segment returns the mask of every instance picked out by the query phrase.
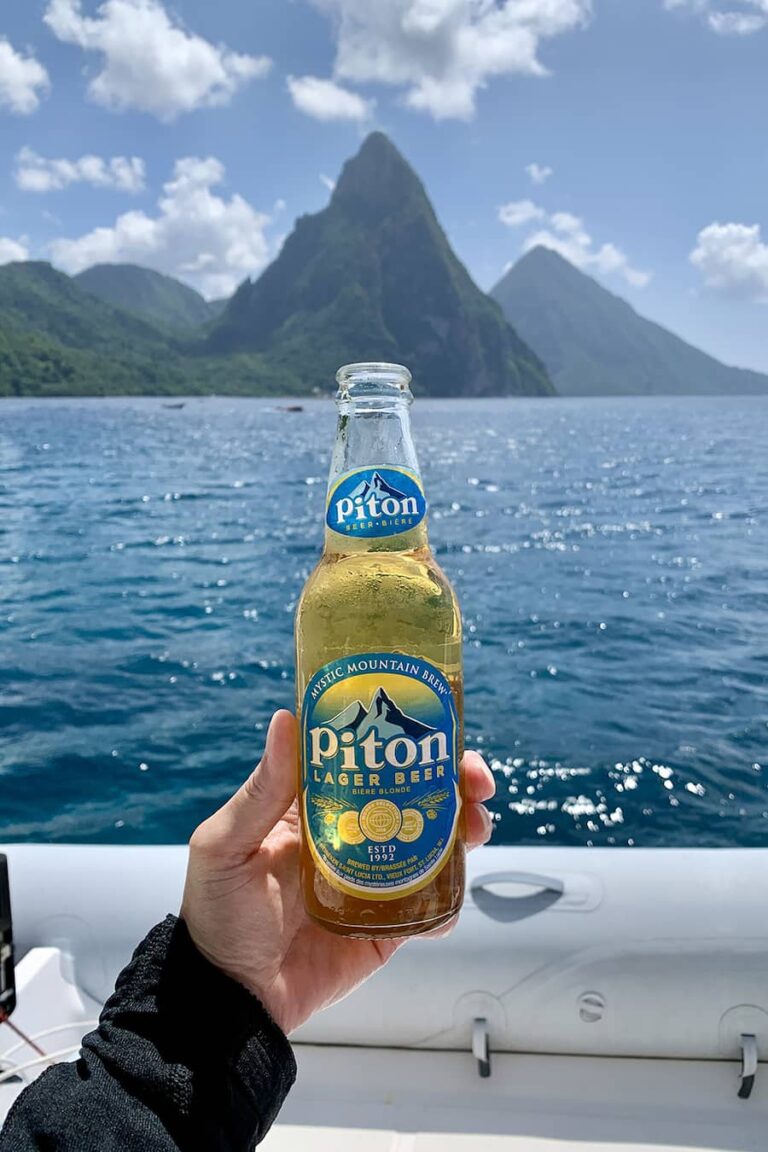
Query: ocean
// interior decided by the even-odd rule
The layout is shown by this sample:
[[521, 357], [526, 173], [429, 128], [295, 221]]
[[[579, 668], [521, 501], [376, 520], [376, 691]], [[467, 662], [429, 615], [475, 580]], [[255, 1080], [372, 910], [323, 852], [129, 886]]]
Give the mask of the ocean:
[[[459, 595], [465, 617], [466, 743], [483, 751], [497, 774], [495, 843], [615, 845], [767, 845], [768, 839], [768, 404], [763, 398], [418, 401], [412, 414], [428, 496], [432, 544]], [[178, 407], [161, 399], [3, 400], [0, 406], [0, 837], [4, 840], [123, 843], [179, 842], [241, 782], [258, 756], [271, 710], [293, 703], [292, 622], [296, 599], [321, 547], [325, 480], [334, 429], [333, 402], [310, 400], [295, 414], [267, 400], [200, 398]]]

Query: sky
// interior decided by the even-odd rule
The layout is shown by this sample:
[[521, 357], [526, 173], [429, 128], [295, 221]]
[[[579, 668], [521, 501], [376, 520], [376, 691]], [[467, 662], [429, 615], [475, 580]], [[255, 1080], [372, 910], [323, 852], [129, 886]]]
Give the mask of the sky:
[[342, 165], [372, 128], [386, 131], [421, 176], [458, 256], [486, 291], [529, 246], [547, 243], [648, 316], [728, 363], [768, 371], [768, 133], [768, 0], [215, 0], [10, 0], [0, 8], [0, 260], [47, 259], [71, 274], [97, 262], [136, 262], [179, 277], [211, 298], [229, 294], [246, 276], [255, 276], [274, 258], [297, 216], [323, 208]]

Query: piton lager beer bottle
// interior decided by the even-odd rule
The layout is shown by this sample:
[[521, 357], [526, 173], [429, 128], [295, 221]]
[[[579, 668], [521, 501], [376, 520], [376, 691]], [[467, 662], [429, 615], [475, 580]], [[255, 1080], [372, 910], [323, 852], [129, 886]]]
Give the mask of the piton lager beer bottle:
[[461, 758], [463, 752], [461, 619], [455, 594], [428, 547], [425, 497], [410, 429], [411, 373], [400, 365], [372, 363], [345, 366], [337, 372], [339, 416], [326, 504], [324, 553], [303, 589], [296, 616], [297, 701], [300, 726], [300, 800], [302, 835], [302, 881], [307, 910], [314, 919], [338, 933], [367, 938], [396, 937], [428, 931], [451, 918], [461, 906], [464, 882]]

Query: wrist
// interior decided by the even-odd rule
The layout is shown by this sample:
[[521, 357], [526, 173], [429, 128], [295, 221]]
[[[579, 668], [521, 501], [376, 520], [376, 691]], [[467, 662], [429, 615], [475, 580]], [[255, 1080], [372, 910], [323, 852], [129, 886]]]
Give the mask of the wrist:
[[238, 986], [246, 994], [256, 1000], [272, 1023], [287, 1037], [289, 1029], [284, 1021], [280, 1005], [276, 998], [270, 994], [270, 990], [266, 988], [254, 978], [254, 974], [245, 966], [237, 965], [223, 958], [208, 946], [204, 936], [195, 930], [194, 920], [190, 921], [186, 908], [183, 905], [178, 918], [186, 928], [191, 943], [204, 961], [225, 978]]

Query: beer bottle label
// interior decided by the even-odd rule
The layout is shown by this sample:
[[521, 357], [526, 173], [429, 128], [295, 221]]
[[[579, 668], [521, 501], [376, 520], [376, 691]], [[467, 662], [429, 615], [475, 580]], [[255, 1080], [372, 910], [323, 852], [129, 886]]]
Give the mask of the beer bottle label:
[[338, 660], [321, 667], [307, 684], [302, 711], [304, 825], [315, 864], [327, 881], [342, 892], [361, 898], [388, 900], [407, 896], [429, 883], [442, 868], [455, 843], [460, 807], [457, 716], [452, 689], [441, 671], [423, 659], [390, 653], [365, 653]]
[[422, 522], [426, 514], [426, 500], [420, 480], [415, 473], [399, 467], [381, 466], [356, 469], [341, 476], [330, 489], [327, 500], [326, 523], [336, 533], [362, 538], [373, 538], [398, 535], [409, 531]]

